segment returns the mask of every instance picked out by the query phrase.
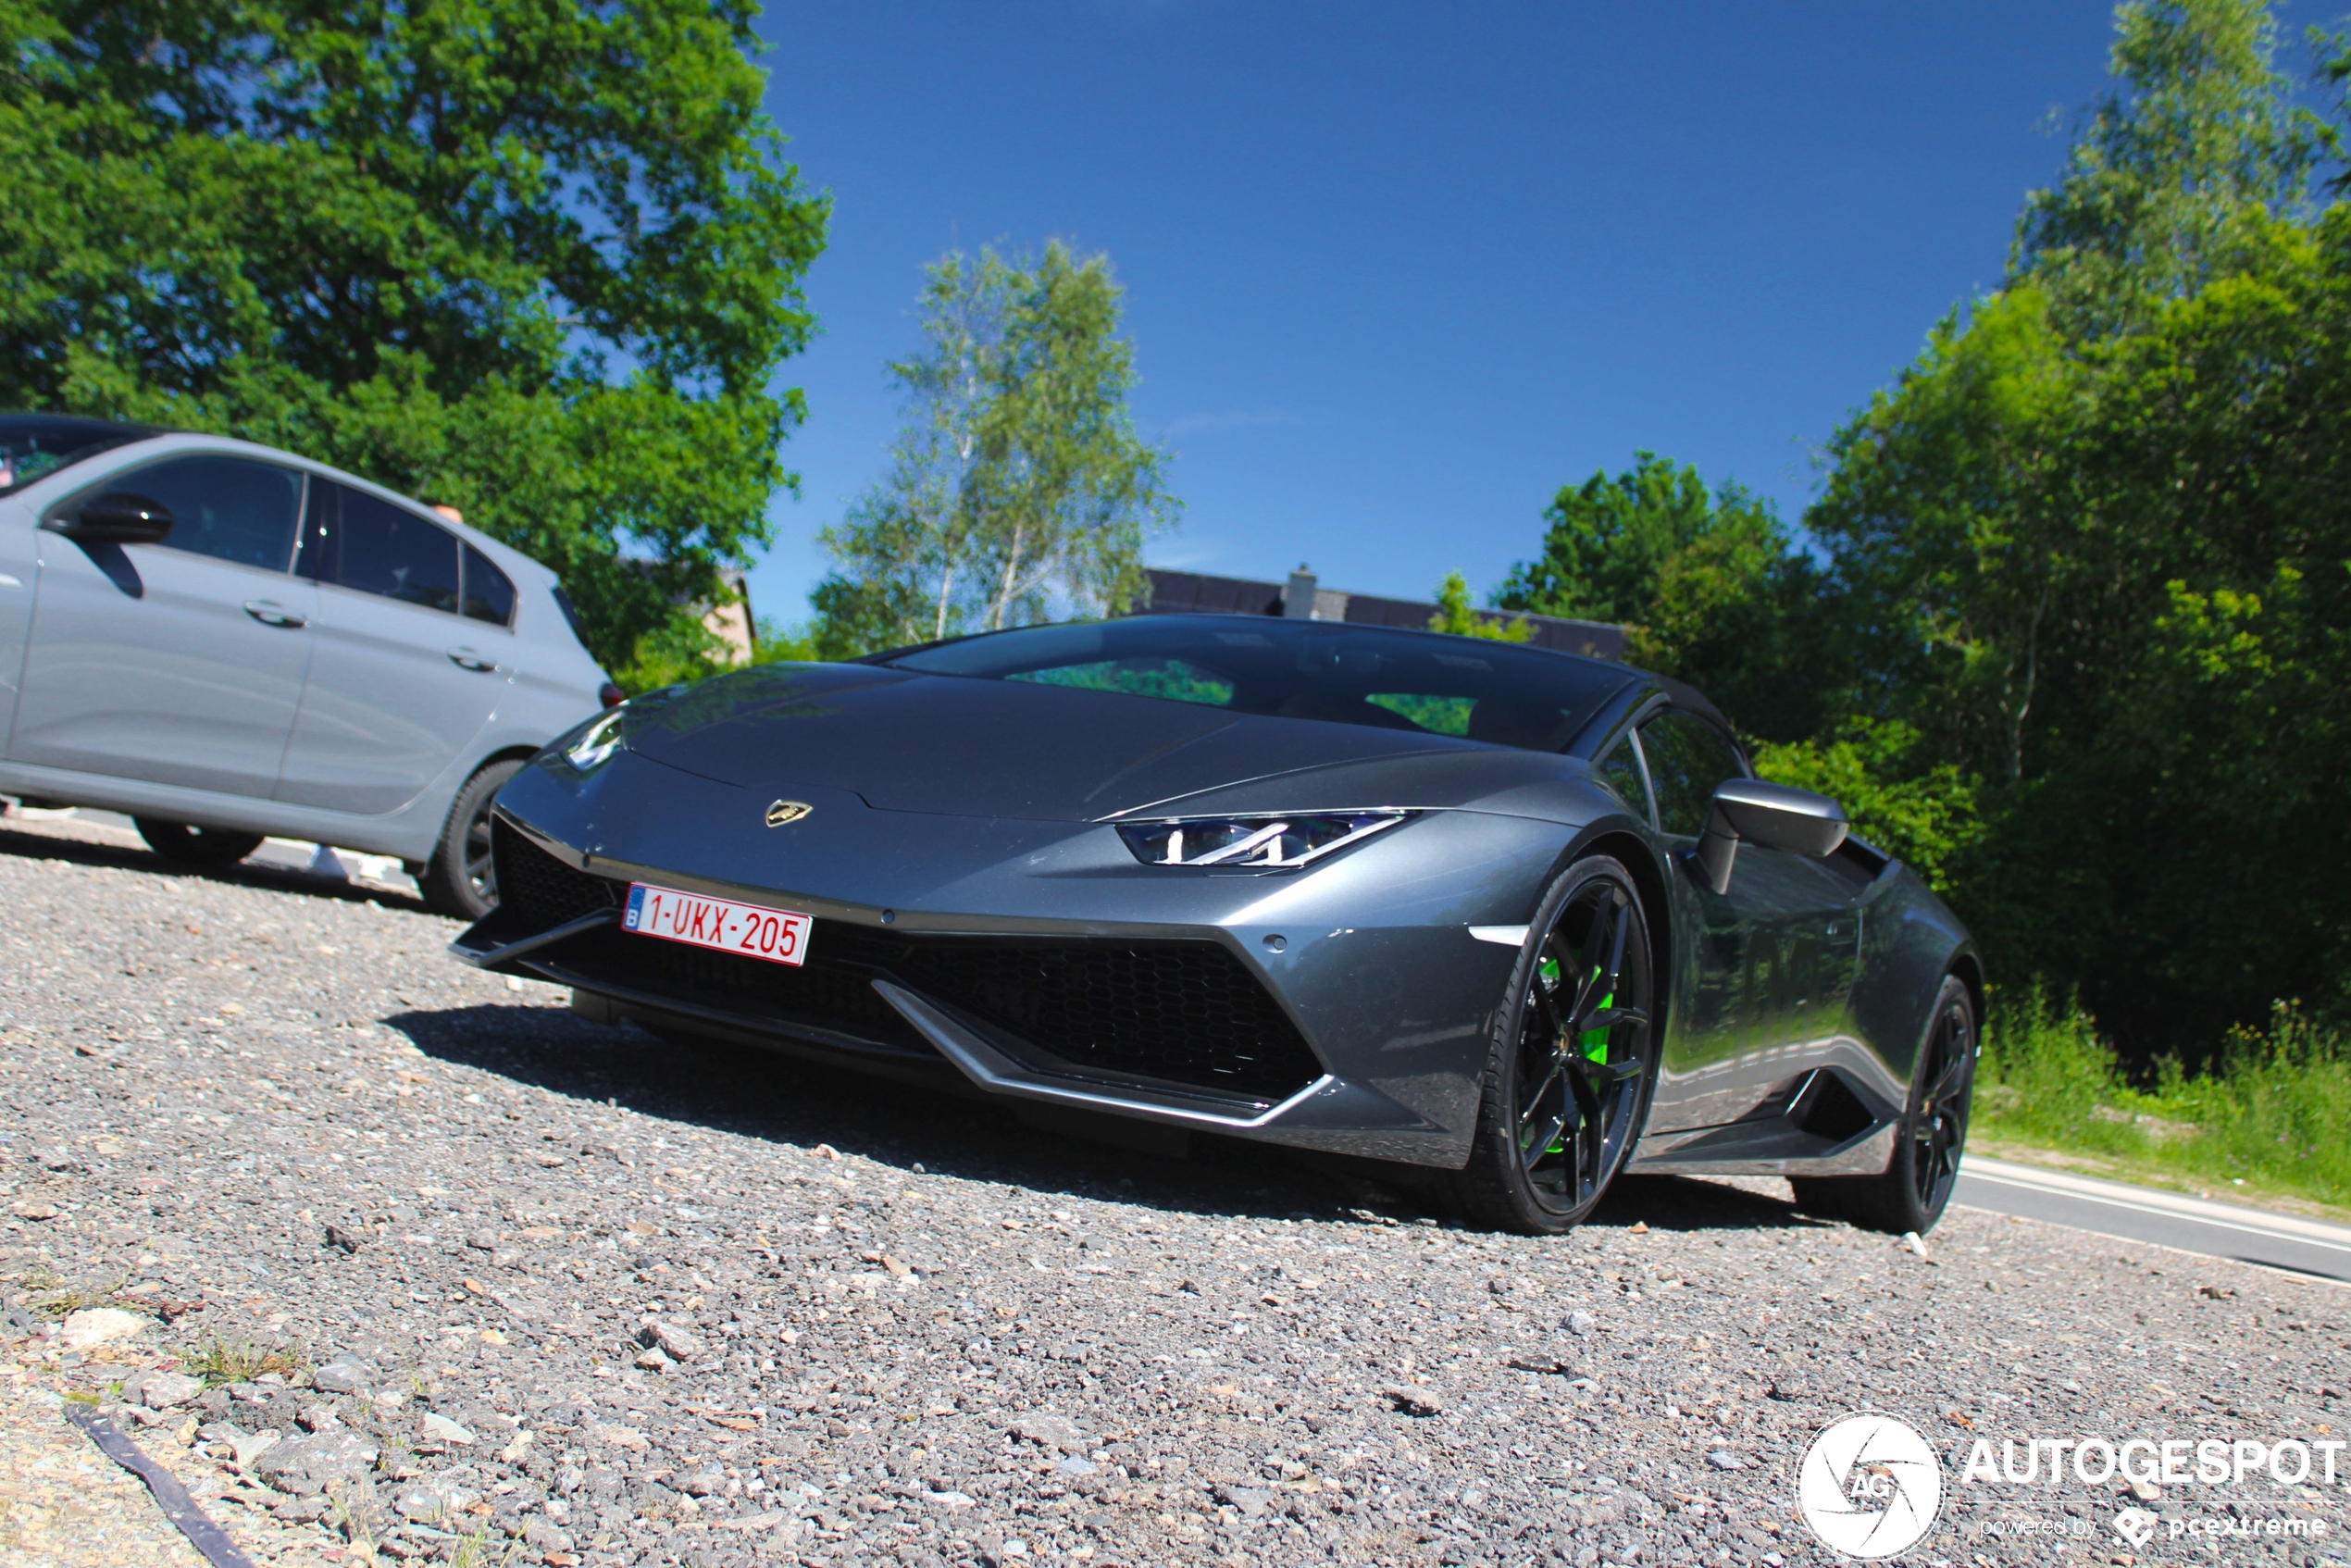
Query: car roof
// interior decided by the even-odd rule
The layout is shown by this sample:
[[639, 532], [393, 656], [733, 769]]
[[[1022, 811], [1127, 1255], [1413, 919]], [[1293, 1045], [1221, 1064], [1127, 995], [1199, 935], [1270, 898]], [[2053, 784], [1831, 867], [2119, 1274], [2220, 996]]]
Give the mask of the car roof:
[[1677, 678], [1645, 669], [1636, 669], [1636, 673], [1654, 683], [1677, 707], [1704, 716], [1728, 733], [1735, 728], [1719, 708], [1695, 688]]

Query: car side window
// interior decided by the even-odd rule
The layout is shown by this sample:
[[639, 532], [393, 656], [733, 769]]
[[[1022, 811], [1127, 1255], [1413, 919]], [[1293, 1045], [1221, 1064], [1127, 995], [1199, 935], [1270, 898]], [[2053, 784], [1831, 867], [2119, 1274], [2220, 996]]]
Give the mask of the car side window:
[[1669, 709], [1642, 726], [1639, 736], [1655, 791], [1657, 813], [1661, 830], [1669, 834], [1696, 836], [1702, 830], [1715, 788], [1726, 779], [1746, 777], [1746, 770], [1732, 742], [1711, 725], [1689, 714]]
[[409, 511], [347, 487], [339, 487], [339, 516], [335, 529], [340, 536], [336, 568], [331, 579], [337, 585], [454, 614], [460, 608], [459, 541], [445, 530]]
[[464, 547], [464, 616], [504, 627], [511, 625], [517, 593], [512, 580], [475, 546], [468, 544]]
[[141, 495], [160, 504], [172, 516], [174, 525], [163, 543], [170, 548], [280, 573], [289, 569], [303, 501], [304, 476], [296, 471], [241, 457], [202, 454], [167, 460], [120, 478], [106, 488]]
[[1621, 739], [1595, 769], [1600, 778], [1624, 801], [1636, 816], [1647, 820], [1653, 820], [1648, 790], [1634, 739], [1629, 733]]

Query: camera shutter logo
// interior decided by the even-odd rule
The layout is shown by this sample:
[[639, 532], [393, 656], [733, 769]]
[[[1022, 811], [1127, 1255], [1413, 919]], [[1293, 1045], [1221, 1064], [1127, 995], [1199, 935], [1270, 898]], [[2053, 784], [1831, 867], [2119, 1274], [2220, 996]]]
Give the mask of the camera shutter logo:
[[1889, 1416], [1862, 1414], [1843, 1418], [1821, 1431], [1804, 1455], [1797, 1477], [1797, 1504], [1803, 1517], [1817, 1537], [1833, 1551], [1851, 1558], [1878, 1559], [1902, 1553], [1925, 1536], [1934, 1524], [1941, 1500], [1942, 1471], [1938, 1458], [1923, 1437], [1908, 1424]]

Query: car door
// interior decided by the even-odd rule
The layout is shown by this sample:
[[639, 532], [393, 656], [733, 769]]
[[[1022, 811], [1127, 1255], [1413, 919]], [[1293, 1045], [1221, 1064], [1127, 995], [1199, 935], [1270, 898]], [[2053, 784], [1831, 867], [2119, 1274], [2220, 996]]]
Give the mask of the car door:
[[24, 504], [0, 501], [0, 738], [13, 722], [38, 576], [38, 535], [31, 508]]
[[409, 803], [457, 757], [489, 720], [512, 677], [512, 632], [484, 618], [464, 616], [462, 541], [421, 513], [349, 486], [321, 479], [305, 523], [297, 572], [319, 583], [313, 658], [278, 788], [280, 800], [367, 815], [389, 813]]
[[115, 475], [93, 490], [130, 492], [162, 504], [175, 520], [167, 540], [155, 545], [78, 544], [53, 531], [38, 531], [39, 576], [9, 756], [12, 761], [266, 799], [274, 789], [303, 689], [313, 641], [308, 626], [317, 591], [290, 573], [306, 479], [298, 470], [238, 455], [201, 452], [174, 456]]
[[1852, 881], [1814, 859], [1750, 843], [1740, 844], [1728, 890], [1719, 895], [1686, 868], [1682, 852], [1695, 846], [1717, 786], [1726, 778], [1747, 777], [1747, 768], [1728, 736], [1698, 714], [1670, 707], [1646, 721], [1637, 733], [1664, 840], [1671, 851], [1675, 925], [1690, 938], [1679, 945], [1683, 970], [1676, 977], [1677, 1017], [1670, 1027], [1663, 1073], [1651, 1126], [1661, 1132], [1734, 1122], [1812, 1063], [1810, 1058], [1839, 1033], [1854, 977], [1860, 927]]

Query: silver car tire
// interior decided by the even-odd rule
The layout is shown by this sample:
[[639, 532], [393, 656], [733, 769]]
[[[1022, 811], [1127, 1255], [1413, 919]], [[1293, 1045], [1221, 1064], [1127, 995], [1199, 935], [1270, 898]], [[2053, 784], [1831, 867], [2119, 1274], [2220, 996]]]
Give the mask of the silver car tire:
[[488, 763], [473, 774], [454, 799], [437, 847], [417, 879], [424, 902], [434, 912], [469, 921], [479, 919], [497, 904], [494, 862], [491, 853], [491, 812], [497, 792], [524, 765], [520, 758], [504, 758]]
[[134, 828], [158, 856], [183, 865], [222, 867], [239, 863], [255, 852], [264, 840], [261, 834], [203, 827], [143, 816], [133, 817]]

